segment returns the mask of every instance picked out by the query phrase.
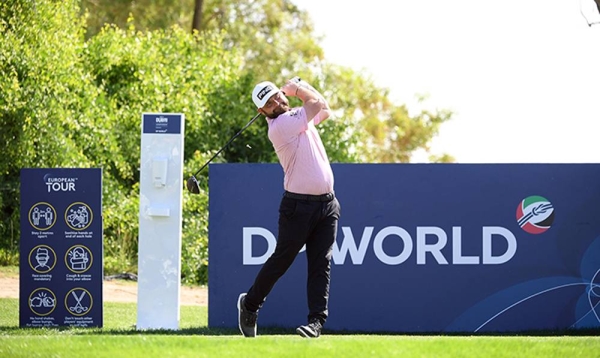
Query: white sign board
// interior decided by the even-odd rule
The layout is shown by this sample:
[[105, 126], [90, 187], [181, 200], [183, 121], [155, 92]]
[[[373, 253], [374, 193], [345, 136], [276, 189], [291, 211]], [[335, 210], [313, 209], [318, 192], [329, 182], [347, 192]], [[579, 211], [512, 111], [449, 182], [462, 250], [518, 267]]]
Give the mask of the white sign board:
[[181, 260], [183, 164], [184, 122], [185, 118], [183, 114], [165, 113], [143, 113], [142, 118], [140, 187], [138, 274], [137, 329], [178, 329], [180, 317], [180, 294]]

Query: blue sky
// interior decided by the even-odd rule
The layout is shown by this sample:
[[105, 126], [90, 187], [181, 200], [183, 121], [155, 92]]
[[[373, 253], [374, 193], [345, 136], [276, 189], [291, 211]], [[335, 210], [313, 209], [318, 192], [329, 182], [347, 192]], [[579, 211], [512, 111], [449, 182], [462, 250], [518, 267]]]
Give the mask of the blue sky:
[[[452, 109], [455, 114], [452, 121], [444, 125], [432, 144], [433, 152], [453, 155], [459, 163], [600, 163], [600, 24], [589, 27], [581, 12], [582, 8], [591, 21], [598, 13], [588, 12], [586, 5], [593, 4], [593, 0], [507, 0], [500, 2], [477, 0], [386, 0], [354, 1], [292, 0], [308, 12], [315, 23], [316, 33], [324, 37], [322, 43], [327, 61], [351, 67], [373, 77], [378, 85], [389, 88], [395, 102], [407, 104], [412, 111], [421, 109], [415, 95], [427, 95], [426, 108]], [[415, 155], [414, 162], [426, 161], [423, 155]]]

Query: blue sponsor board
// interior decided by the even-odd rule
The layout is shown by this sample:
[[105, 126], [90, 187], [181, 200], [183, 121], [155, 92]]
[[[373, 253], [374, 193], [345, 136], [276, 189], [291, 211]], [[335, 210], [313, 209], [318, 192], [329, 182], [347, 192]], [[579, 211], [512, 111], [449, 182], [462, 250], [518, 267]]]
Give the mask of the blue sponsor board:
[[[342, 208], [337, 241], [334, 245], [328, 329], [383, 332], [510, 332], [591, 327], [600, 327], [600, 184], [600, 165], [590, 164], [333, 164], [336, 193]], [[282, 192], [283, 173], [279, 164], [214, 164], [210, 166], [209, 267], [209, 327], [237, 327], [236, 297], [248, 289], [276, 243], [278, 208]], [[261, 326], [295, 327], [306, 322], [306, 261], [303, 251], [276, 285], [259, 313], [259, 334]]]
[[103, 327], [103, 317], [102, 282], [103, 278], [102, 173], [101, 169], [56, 168], [52, 169], [21, 169], [21, 191], [20, 289], [20, 327], [59, 327], [66, 326], [89, 327]]

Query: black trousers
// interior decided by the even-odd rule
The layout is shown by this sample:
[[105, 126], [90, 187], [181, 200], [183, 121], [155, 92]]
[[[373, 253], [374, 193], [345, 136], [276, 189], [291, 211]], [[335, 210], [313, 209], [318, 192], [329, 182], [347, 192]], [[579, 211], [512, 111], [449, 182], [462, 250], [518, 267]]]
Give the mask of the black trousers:
[[248, 310], [257, 311], [261, 306], [277, 281], [288, 269], [303, 246], [306, 245], [307, 268], [307, 276], [308, 320], [319, 319], [323, 325], [328, 317], [328, 306], [332, 250], [337, 234], [338, 221], [340, 216], [340, 206], [336, 198], [332, 196], [330, 201], [315, 201], [291, 198], [283, 196], [279, 210], [279, 230], [276, 248], [260, 270], [247, 294], [245, 301]]

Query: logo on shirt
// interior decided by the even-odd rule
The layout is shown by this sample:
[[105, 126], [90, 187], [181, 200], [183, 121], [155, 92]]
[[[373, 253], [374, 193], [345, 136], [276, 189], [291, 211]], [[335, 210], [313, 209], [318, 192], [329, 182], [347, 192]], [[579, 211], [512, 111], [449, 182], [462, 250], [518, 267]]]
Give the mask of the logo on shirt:
[[268, 85], [262, 89], [257, 95], [257, 97], [260, 101], [261, 100], [270, 92], [274, 89], [272, 86]]

